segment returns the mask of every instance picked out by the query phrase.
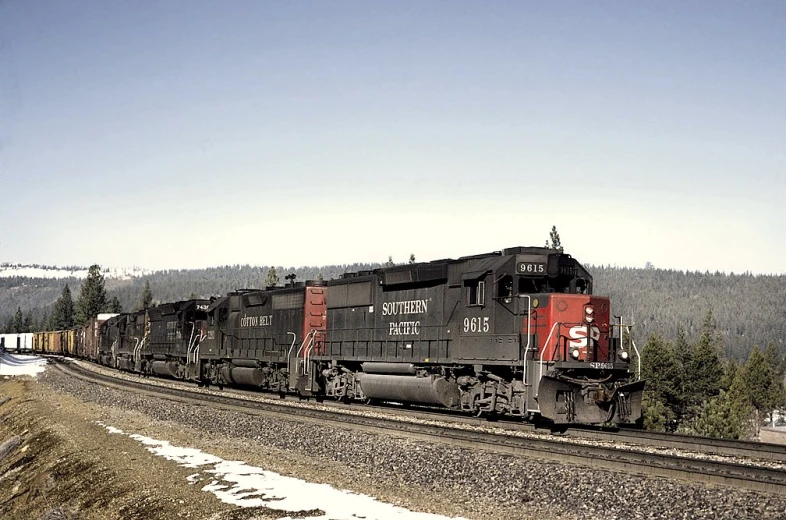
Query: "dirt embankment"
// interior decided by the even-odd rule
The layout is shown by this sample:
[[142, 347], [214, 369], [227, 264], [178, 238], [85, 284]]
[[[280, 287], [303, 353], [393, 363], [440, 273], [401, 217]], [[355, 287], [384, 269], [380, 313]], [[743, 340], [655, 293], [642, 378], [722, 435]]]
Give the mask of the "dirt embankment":
[[188, 471], [148, 452], [138, 442], [123, 436], [109, 436], [103, 427], [93, 422], [100, 419], [98, 410], [79, 401], [55, 394], [46, 386], [29, 379], [0, 379], [0, 506], [0, 518], [25, 520], [162, 519], [186, 518], [224, 520], [244, 518], [271, 518], [262, 511], [240, 510], [233, 506], [222, 503], [196, 486], [184, 484]]

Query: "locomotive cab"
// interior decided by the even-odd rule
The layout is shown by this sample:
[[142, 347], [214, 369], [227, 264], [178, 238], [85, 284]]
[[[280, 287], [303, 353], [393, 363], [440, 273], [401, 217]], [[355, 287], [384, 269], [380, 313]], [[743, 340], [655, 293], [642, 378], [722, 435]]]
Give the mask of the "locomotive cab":
[[517, 248], [516, 271], [519, 277], [518, 297], [526, 302], [524, 333], [528, 340], [524, 358], [525, 384], [528, 388], [526, 406], [529, 413], [536, 413], [556, 423], [580, 422], [585, 423], [635, 423], [641, 416], [641, 400], [644, 383], [636, 380], [631, 368], [633, 343], [622, 344], [622, 324], [611, 324], [610, 299], [592, 295], [592, 277], [577, 261], [566, 254], [549, 249]]

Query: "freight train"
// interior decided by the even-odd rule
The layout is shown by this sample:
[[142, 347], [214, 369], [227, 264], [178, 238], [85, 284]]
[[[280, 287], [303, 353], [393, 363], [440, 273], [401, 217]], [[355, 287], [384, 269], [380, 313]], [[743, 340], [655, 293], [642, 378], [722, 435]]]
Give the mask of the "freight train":
[[[330, 281], [308, 281], [260, 290], [239, 290], [217, 299], [197, 299], [163, 304], [139, 312], [99, 316], [69, 340], [69, 332], [35, 334], [34, 348], [40, 352], [72, 354], [123, 370], [196, 382], [200, 385], [237, 385], [321, 400], [392, 402], [443, 407], [478, 415], [545, 419], [555, 424], [640, 424], [644, 382], [638, 379], [634, 359], [639, 360], [626, 324], [613, 322], [609, 298], [593, 295], [592, 275], [570, 255], [551, 248], [516, 247], [492, 253], [348, 273]], [[55, 347], [51, 335], [62, 335]]]

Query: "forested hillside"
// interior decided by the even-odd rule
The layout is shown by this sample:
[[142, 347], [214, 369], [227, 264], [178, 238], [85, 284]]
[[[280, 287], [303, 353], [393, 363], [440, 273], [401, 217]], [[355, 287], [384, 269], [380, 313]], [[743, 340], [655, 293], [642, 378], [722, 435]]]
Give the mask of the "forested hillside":
[[716, 322], [716, 329], [721, 337], [724, 354], [731, 359], [745, 360], [755, 344], [763, 348], [771, 342], [775, 343], [777, 350], [782, 354], [786, 353], [786, 276], [686, 272], [670, 270], [592, 267], [595, 294], [607, 294], [611, 297], [615, 314], [624, 314], [626, 322], [635, 323], [635, 339], [645, 341], [652, 332], [664, 338], [676, 338], [679, 327], [684, 327], [688, 339], [698, 339], [706, 312], [711, 308]]
[[[654, 332], [665, 338], [676, 338], [678, 327], [685, 327], [688, 339], [697, 340], [708, 308], [712, 310], [726, 356], [740, 360], [747, 358], [754, 345], [765, 347], [772, 341], [781, 355], [786, 353], [786, 276], [686, 272], [658, 269], [642, 269], [589, 266], [595, 280], [595, 293], [611, 295], [614, 314], [622, 314], [627, 322], [635, 323], [634, 336], [641, 345]], [[235, 265], [204, 269], [161, 271], [143, 277], [123, 280], [106, 278], [107, 298], [116, 297], [124, 310], [133, 310], [141, 306], [143, 287], [149, 282], [154, 302], [176, 301], [194, 296], [203, 297], [218, 296], [239, 288], [260, 288], [264, 286], [270, 268], [266, 266]], [[4, 327], [19, 309], [25, 316], [29, 313], [33, 323], [40, 325], [51, 312], [51, 308], [67, 282], [73, 294], [78, 294], [81, 281], [74, 278], [57, 280], [14, 277], [0, 279], [0, 327]], [[317, 267], [309, 266], [294, 268], [275, 267], [281, 285], [286, 274], [295, 273], [298, 280], [339, 277], [344, 272], [373, 269], [380, 264], [354, 264]]]

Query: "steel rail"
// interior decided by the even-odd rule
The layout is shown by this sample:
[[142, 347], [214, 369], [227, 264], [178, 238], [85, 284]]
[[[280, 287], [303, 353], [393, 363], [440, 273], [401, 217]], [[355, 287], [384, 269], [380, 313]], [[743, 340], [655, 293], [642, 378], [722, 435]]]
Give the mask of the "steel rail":
[[654, 447], [671, 448], [712, 455], [754, 458], [766, 461], [786, 463], [786, 445], [739, 440], [734, 440], [641, 430], [634, 430], [620, 429], [612, 432], [606, 431], [595, 431], [588, 429], [575, 429], [566, 434], [570, 436], [614, 442], [623, 442]]

